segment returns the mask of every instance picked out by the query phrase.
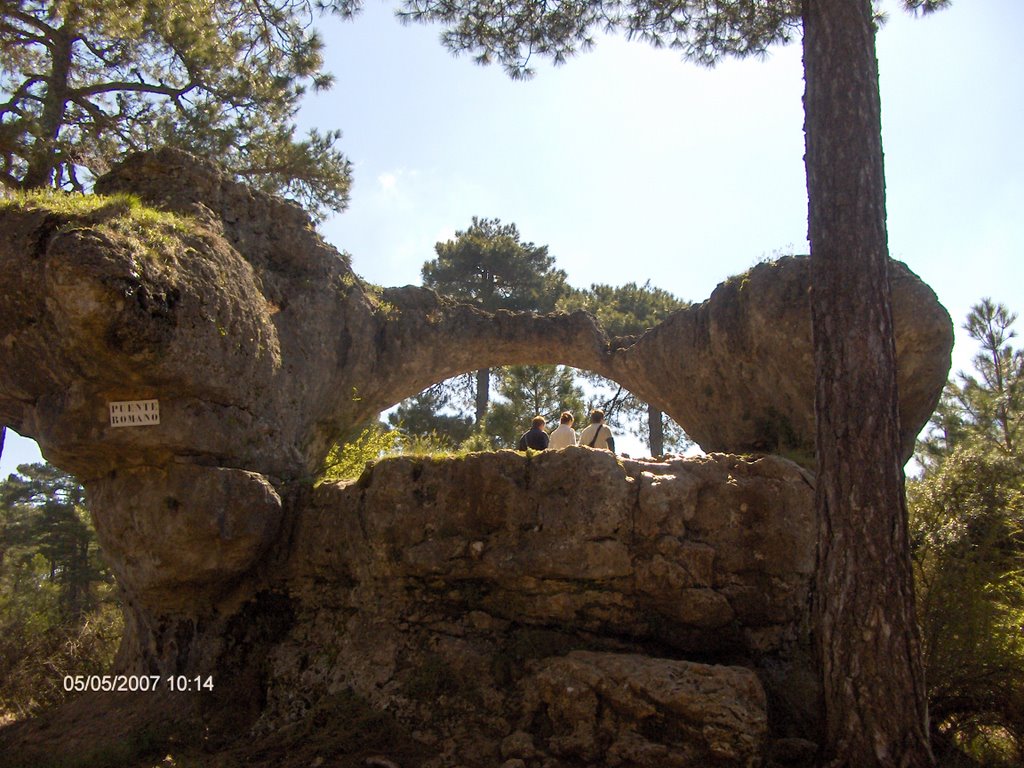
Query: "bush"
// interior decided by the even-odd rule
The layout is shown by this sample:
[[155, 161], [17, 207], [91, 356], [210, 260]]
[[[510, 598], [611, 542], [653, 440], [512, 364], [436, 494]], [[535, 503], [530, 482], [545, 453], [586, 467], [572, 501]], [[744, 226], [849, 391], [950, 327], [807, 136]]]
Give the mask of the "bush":
[[376, 423], [367, 427], [351, 442], [339, 442], [331, 449], [325, 461], [321, 476], [321, 481], [336, 481], [357, 479], [362, 473], [368, 462], [375, 461], [395, 449], [402, 435], [396, 430], [384, 428], [382, 424]]
[[115, 597], [112, 576], [100, 558], [95, 532], [84, 504], [84, 491], [74, 478], [49, 465], [21, 465], [19, 473], [0, 483], [0, 719], [23, 718], [67, 698], [63, 683], [65, 675], [103, 674], [109, 670], [120, 642], [124, 622]]
[[104, 603], [75, 622], [54, 626], [41, 626], [31, 617], [6, 617], [0, 625], [0, 719], [22, 719], [66, 700], [73, 694], [65, 690], [64, 681], [65, 676], [107, 674], [113, 663], [123, 632], [123, 617], [120, 607], [114, 603]]
[[969, 444], [955, 449], [935, 471], [908, 486], [914, 565], [932, 719], [937, 745], [956, 746], [984, 765], [1020, 765], [1024, 759], [1024, 547], [1021, 538], [1021, 523], [1024, 519], [1024, 471], [1019, 460]]

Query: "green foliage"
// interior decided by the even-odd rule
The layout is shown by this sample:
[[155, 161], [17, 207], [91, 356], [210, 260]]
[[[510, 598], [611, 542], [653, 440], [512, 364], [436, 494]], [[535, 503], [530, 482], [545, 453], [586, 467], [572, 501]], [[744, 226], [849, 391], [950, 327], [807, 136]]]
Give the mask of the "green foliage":
[[356, 479], [363, 473], [367, 463], [372, 462], [394, 451], [402, 436], [396, 429], [387, 430], [382, 424], [376, 423], [367, 427], [352, 441], [340, 442], [333, 447], [326, 457], [321, 475], [321, 481], [336, 481]]
[[918, 459], [927, 466], [939, 460], [959, 445], [970, 442], [979, 443], [1008, 456], [1020, 452], [1021, 433], [1024, 428], [1024, 351], [1014, 349], [1010, 343], [1017, 333], [1011, 328], [1018, 316], [986, 298], [972, 309], [963, 328], [982, 349], [973, 357], [974, 373], [961, 372], [946, 385], [936, 412], [923, 439], [918, 445]]
[[84, 502], [84, 491], [74, 478], [48, 465], [21, 465], [19, 473], [0, 483], [0, 712], [21, 717], [64, 699], [63, 675], [107, 672], [120, 639], [122, 626], [121, 612], [113, 597], [113, 577], [100, 559], [97, 541]]
[[430, 456], [458, 456], [469, 451], [452, 443], [449, 435], [431, 432], [423, 434], [409, 434], [403, 431], [401, 423], [390, 429], [382, 423], [373, 423], [352, 440], [339, 442], [329, 451], [319, 478], [320, 482], [352, 480], [359, 478], [368, 464], [389, 456], [401, 455], [425, 457]]
[[38, 464], [19, 466], [19, 474], [13, 475], [0, 485], [0, 541], [2, 545], [2, 563], [15, 584], [29, 590], [50, 591], [56, 599], [57, 619], [75, 619], [97, 605], [96, 585], [109, 581], [109, 574], [99, 558], [99, 550], [84, 502], [84, 491], [74, 478], [49, 465]]
[[941, 749], [953, 744], [984, 765], [1018, 765], [1024, 757], [1024, 460], [1017, 438], [1022, 412], [1020, 395], [1021, 355], [1010, 344], [1015, 315], [986, 299], [972, 309], [965, 328], [981, 347], [972, 374], [961, 373], [947, 385], [944, 399], [919, 450], [924, 474], [908, 484], [912, 550], [929, 688], [930, 709], [937, 731], [936, 745]]
[[328, 8], [344, 13], [352, 9], [344, 1], [326, 2], [303, 0], [167, 0], [126, 3], [109, 0], [73, 0], [56, 4], [34, 0], [5, 1], [0, 28], [0, 183], [10, 188], [56, 187], [81, 191], [120, 154], [165, 144], [177, 146], [218, 161], [241, 178], [267, 190], [288, 195], [315, 212], [343, 209], [348, 202], [350, 164], [334, 147], [340, 133], [312, 131], [306, 138], [296, 138], [294, 119], [301, 98], [308, 88], [326, 89], [332, 81], [322, 70], [322, 43], [311, 27], [316, 11]]
[[491, 312], [501, 309], [514, 310], [551, 311], [566, 289], [566, 273], [554, 267], [554, 257], [549, 255], [547, 247], [523, 242], [515, 224], [504, 225], [497, 219], [481, 219], [475, 216], [469, 229], [456, 233], [455, 239], [435, 244], [436, 258], [424, 264], [422, 269], [423, 285], [441, 293]]
[[[647, 42], [656, 48], [669, 47], [680, 51], [683, 58], [711, 67], [724, 57], [764, 56], [772, 45], [789, 43], [800, 31], [802, 3], [797, 0], [653, 0], [588, 0], [584, 2], [539, 4], [525, 0], [404, 0], [401, 20], [444, 24], [443, 44], [455, 54], [469, 53], [478, 64], [500, 63], [512, 78], [527, 78], [535, 74], [530, 62], [536, 56], [547, 56], [559, 65], [578, 52], [590, 50], [595, 44], [594, 32], [621, 31], [629, 38]], [[907, 11], [927, 13], [946, 7], [952, 0], [902, 0]]]
[[801, 4], [793, 0], [722, 0], [712, 3], [701, 0], [678, 0], [667, 2], [603, 0], [539, 5], [528, 0], [405, 0], [404, 19], [445, 24], [443, 43], [455, 53], [470, 52], [481, 65], [498, 61], [513, 78], [530, 77], [533, 73], [530, 63], [534, 55], [548, 56], [558, 63], [594, 45], [593, 31], [623, 31], [628, 37], [643, 40], [657, 47], [669, 46], [681, 51], [684, 57], [710, 66], [726, 55], [735, 56], [763, 55], [773, 43], [790, 41], [799, 27]]
[[[424, 285], [459, 301], [475, 305], [487, 311], [510, 310], [547, 312], [554, 309], [560, 297], [568, 291], [565, 272], [554, 267], [554, 258], [548, 254], [547, 247], [523, 242], [515, 224], [503, 224], [497, 219], [481, 219], [475, 216], [469, 229], [456, 233], [455, 239], [435, 244], [436, 258], [423, 264], [422, 272]], [[482, 369], [476, 373], [475, 420], [478, 425], [487, 416], [491, 384], [491, 369]]]
[[470, 436], [462, 442], [459, 449], [460, 453], [465, 453], [491, 451], [498, 448], [497, 440], [489, 434], [488, 420], [486, 418], [475, 426], [474, 430]]
[[144, 205], [137, 196], [122, 193], [109, 196], [75, 194], [53, 189], [37, 189], [25, 191], [15, 191], [6, 199], [0, 199], [0, 210], [13, 207], [29, 211], [36, 210], [57, 214], [68, 219], [67, 228], [89, 226], [100, 232], [108, 232], [117, 239], [126, 239], [132, 244], [134, 253], [159, 262], [163, 254], [183, 247], [183, 240], [197, 232], [189, 217], [160, 210]]
[[929, 686], [930, 710], [942, 736], [960, 743], [981, 745], [987, 732], [997, 728], [1007, 732], [1020, 749], [1024, 747], [1024, 537], [1024, 469], [1019, 458], [1012, 459], [973, 445], [958, 446], [927, 478], [908, 485], [915, 572]]
[[15, 207], [27, 210], [41, 210], [87, 223], [93, 224], [120, 218], [130, 218], [144, 224], [161, 225], [185, 231], [191, 231], [189, 220], [181, 215], [158, 210], [144, 205], [137, 196], [123, 193], [112, 195], [75, 195], [59, 190], [48, 189], [14, 190], [4, 199], [0, 199], [0, 210]]
[[456, 445], [452, 443], [450, 435], [433, 432], [423, 435], [417, 435], [411, 436], [403, 435], [396, 453], [401, 455], [421, 457], [453, 457], [462, 456], [470, 452], [466, 447], [466, 443], [472, 440], [472, 434], [461, 444]]
[[454, 401], [456, 395], [453, 388], [442, 383], [430, 387], [417, 395], [402, 402], [394, 412], [388, 416], [388, 423], [403, 434], [403, 443], [408, 444], [410, 440], [417, 438], [428, 438], [433, 442], [454, 449], [470, 437], [473, 432], [473, 422], [472, 418], [457, 411]]
[[529, 428], [533, 417], [539, 415], [545, 418], [548, 431], [557, 426], [561, 412], [568, 410], [581, 421], [585, 411], [582, 391], [576, 383], [571, 369], [564, 366], [542, 365], [538, 366], [512, 366], [500, 370], [497, 377], [497, 393], [501, 399], [491, 407], [487, 420], [487, 433], [498, 446], [515, 448], [521, 435]]
[[592, 284], [590, 289], [577, 289], [566, 295], [559, 303], [559, 308], [565, 311], [584, 310], [595, 316], [607, 334], [612, 337], [636, 336], [655, 326], [676, 311], [690, 306], [690, 302], [682, 300], [667, 291], [654, 286], [648, 281], [642, 285], [631, 283], [620, 286], [613, 286], [605, 284]]

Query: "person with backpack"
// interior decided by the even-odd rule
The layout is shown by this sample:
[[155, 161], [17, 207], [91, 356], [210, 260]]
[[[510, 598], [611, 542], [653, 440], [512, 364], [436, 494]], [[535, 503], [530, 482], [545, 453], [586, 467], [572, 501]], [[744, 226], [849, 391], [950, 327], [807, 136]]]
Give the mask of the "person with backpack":
[[590, 415], [591, 423], [579, 434], [579, 445], [608, 451], [615, 452], [614, 437], [609, 427], [604, 424], [604, 411], [600, 409], [594, 409]]

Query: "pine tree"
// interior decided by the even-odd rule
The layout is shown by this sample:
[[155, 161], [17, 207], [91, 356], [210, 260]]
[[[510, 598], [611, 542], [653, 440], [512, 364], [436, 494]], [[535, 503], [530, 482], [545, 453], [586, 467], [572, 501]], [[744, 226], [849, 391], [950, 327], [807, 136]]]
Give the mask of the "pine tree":
[[918, 449], [923, 475], [908, 485], [914, 560], [935, 744], [944, 752], [962, 748], [983, 765], [1019, 765], [1024, 758], [1024, 588], [1024, 460], [1016, 438], [1024, 411], [1020, 390], [1022, 379], [1022, 352], [1013, 348], [1015, 314], [986, 298], [971, 310], [964, 328], [979, 346], [972, 373], [961, 372], [948, 382], [943, 401]]
[[264, 190], [288, 195], [317, 214], [346, 207], [351, 166], [334, 146], [341, 133], [312, 131], [306, 138], [296, 138], [294, 116], [306, 88], [327, 89], [332, 79], [322, 71], [321, 40], [310, 30], [315, 10], [327, 8], [347, 14], [344, 1], [294, 0], [146, 0], [132, 4], [110, 0], [69, 0], [60, 4], [38, 0], [4, 0], [0, 22], [0, 184], [14, 190], [51, 186], [82, 191], [121, 154], [164, 144], [176, 146], [219, 161], [239, 177]]
[[1002, 305], [985, 298], [972, 308], [963, 327], [980, 348], [973, 358], [974, 373], [961, 372], [947, 383], [940, 402], [925, 434], [918, 444], [918, 459], [927, 468], [945, 458], [958, 446], [972, 440], [978, 441], [1007, 455], [1019, 454], [1021, 429], [1024, 424], [1024, 351], [1013, 348], [1011, 343], [1016, 334], [1012, 327], [1018, 316]]
[[[515, 224], [502, 224], [500, 220], [474, 217], [470, 228], [456, 233], [455, 238], [435, 245], [436, 258], [424, 264], [422, 269], [423, 285], [457, 300], [475, 305], [486, 311], [509, 310], [551, 311], [566, 289], [566, 273], [554, 267], [555, 259], [549, 255], [547, 247], [523, 242]], [[476, 423], [480, 424], [486, 417], [490, 397], [491, 371], [486, 368], [476, 372], [475, 405]]]
[[113, 576], [100, 559], [98, 543], [84, 504], [84, 490], [73, 477], [47, 465], [20, 465], [18, 473], [0, 483], [0, 681], [0, 716], [24, 716], [68, 698], [62, 679], [67, 674], [107, 674], [120, 641], [123, 624], [120, 608], [113, 598]]
[[500, 400], [492, 405], [486, 422], [487, 432], [494, 442], [501, 447], [515, 448], [522, 433], [528, 429], [532, 418], [538, 415], [546, 419], [548, 432], [558, 424], [560, 415], [564, 411], [570, 411], [579, 422], [584, 411], [583, 394], [576, 382], [572, 370], [566, 366], [540, 365], [536, 366], [510, 366], [499, 371], [496, 389]]
[[[896, 363], [889, 277], [878, 68], [875, 51], [876, 18], [872, 0], [653, 0], [586, 0], [582, 2], [538, 4], [529, 0], [406, 0], [405, 19], [444, 23], [443, 41], [453, 52], [472, 52], [478, 62], [500, 61], [513, 76], [528, 76], [533, 55], [546, 55], [558, 62], [593, 45], [592, 30], [623, 30], [628, 36], [678, 48], [685, 58], [710, 65], [723, 56], [756, 55], [802, 31], [805, 79], [805, 156], [811, 253], [812, 323], [815, 370], [818, 554], [813, 615], [824, 696], [825, 730], [823, 756], [832, 766], [933, 766], [928, 740], [926, 695], [914, 602], [896, 382]], [[903, 0], [907, 9], [930, 11], [948, 4], [948, 0]]]
[[388, 423], [407, 437], [428, 439], [452, 448], [457, 447], [469, 437], [473, 430], [473, 422], [471, 417], [461, 414], [455, 402], [455, 382], [450, 385], [445, 381], [430, 387], [411, 398], [404, 400], [388, 417]]
[[48, 464], [21, 465], [16, 473], [0, 484], [0, 563], [6, 567], [35, 569], [38, 563], [45, 565], [39, 576], [55, 589], [61, 621], [73, 621], [96, 606], [96, 586], [109, 580], [109, 573], [99, 558], [98, 546], [85, 505], [84, 490], [75, 478]]

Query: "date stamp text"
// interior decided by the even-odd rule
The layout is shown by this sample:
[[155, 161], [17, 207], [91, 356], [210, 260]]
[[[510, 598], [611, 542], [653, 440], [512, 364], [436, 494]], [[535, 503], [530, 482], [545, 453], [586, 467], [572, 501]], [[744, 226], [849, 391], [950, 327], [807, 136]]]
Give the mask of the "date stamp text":
[[68, 675], [63, 678], [64, 691], [71, 692], [153, 692], [164, 690], [175, 692], [197, 692], [212, 691], [214, 687], [213, 675]]

